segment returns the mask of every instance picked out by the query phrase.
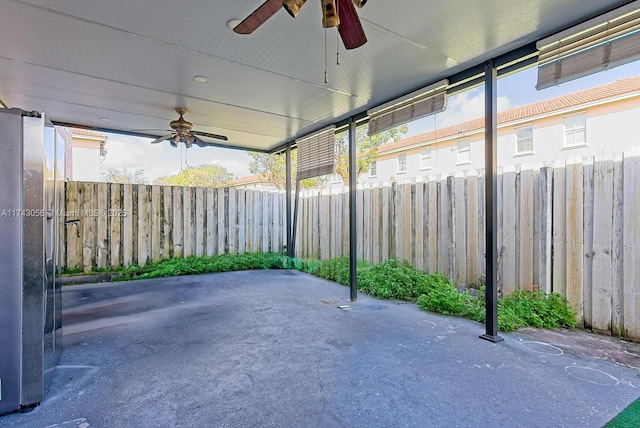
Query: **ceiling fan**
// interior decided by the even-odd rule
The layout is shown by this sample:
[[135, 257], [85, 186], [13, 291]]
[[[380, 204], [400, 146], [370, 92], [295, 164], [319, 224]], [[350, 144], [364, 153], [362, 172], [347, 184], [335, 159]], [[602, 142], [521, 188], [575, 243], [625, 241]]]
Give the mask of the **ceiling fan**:
[[229, 139], [225, 136], [198, 131], [192, 131], [193, 124], [185, 120], [182, 116], [187, 113], [187, 108], [176, 108], [175, 111], [180, 115], [179, 119], [170, 122], [170, 126], [173, 131], [151, 142], [151, 144], [157, 144], [167, 139], [173, 147], [177, 147], [178, 142], [183, 142], [188, 149], [194, 144], [200, 147], [205, 147], [216, 144], [206, 142], [198, 137], [201, 136], [226, 141]]
[[[355, 9], [354, 5], [360, 8], [366, 4], [367, 0], [320, 0], [323, 14], [322, 23], [324, 28], [334, 27], [338, 26], [338, 31], [346, 49], [353, 49], [361, 46], [365, 44], [367, 40], [364, 30]], [[258, 28], [272, 16], [283, 7], [294, 19], [306, 0], [267, 0], [259, 7], [232, 30], [239, 34], [250, 34]]]

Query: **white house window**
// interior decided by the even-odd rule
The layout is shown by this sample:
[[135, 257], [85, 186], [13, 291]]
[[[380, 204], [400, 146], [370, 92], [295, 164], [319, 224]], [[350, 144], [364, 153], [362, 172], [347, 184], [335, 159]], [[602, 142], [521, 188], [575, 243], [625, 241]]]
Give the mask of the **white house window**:
[[532, 154], [534, 152], [533, 143], [533, 126], [531, 125], [522, 127], [516, 128], [516, 155]]
[[564, 147], [566, 148], [586, 146], [586, 115], [584, 114], [575, 115], [564, 117], [564, 128], [565, 134]]
[[426, 148], [421, 151], [421, 169], [423, 170], [430, 169], [432, 168], [431, 159], [431, 148]]
[[370, 177], [376, 177], [377, 175], [377, 163], [374, 159], [374, 161], [371, 161], [369, 171]]
[[400, 173], [405, 172], [407, 171], [407, 167], [406, 154], [400, 154], [398, 157], [398, 172]]
[[458, 155], [457, 164], [466, 164], [471, 163], [470, 152], [470, 139], [465, 139], [463, 140], [459, 140], [457, 144], [457, 149]]

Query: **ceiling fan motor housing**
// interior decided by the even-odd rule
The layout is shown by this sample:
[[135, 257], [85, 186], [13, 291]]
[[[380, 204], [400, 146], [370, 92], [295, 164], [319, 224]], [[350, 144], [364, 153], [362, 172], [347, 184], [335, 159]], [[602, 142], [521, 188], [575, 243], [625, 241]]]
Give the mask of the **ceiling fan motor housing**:
[[367, 2], [367, 0], [353, 0], [354, 5], [358, 7], [358, 8], [362, 8]]
[[283, 7], [291, 16], [295, 18], [299, 12], [301, 7], [305, 4], [306, 0], [283, 0], [282, 3]]
[[323, 14], [322, 23], [323, 27], [326, 28], [337, 27], [340, 23], [339, 17], [336, 8], [336, 0], [321, 0]]
[[170, 122], [170, 126], [179, 136], [183, 137], [189, 134], [193, 127], [193, 124], [183, 119], [182, 114], [179, 119], [174, 121]]

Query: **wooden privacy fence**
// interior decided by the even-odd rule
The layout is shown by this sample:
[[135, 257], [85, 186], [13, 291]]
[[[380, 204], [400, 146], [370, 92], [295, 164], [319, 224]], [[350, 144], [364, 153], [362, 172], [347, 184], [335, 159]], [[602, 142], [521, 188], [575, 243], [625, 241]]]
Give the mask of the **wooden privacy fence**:
[[[640, 339], [640, 156], [636, 148], [625, 155], [580, 159], [534, 167], [505, 167], [498, 176], [498, 287], [503, 294], [521, 289], [559, 292], [568, 298], [585, 326], [619, 335]], [[259, 251], [281, 251], [286, 243], [285, 196], [283, 192], [266, 192], [225, 188], [201, 188], [69, 182], [66, 189], [66, 264], [67, 268], [80, 267], [87, 271], [97, 268], [114, 268], [163, 258]], [[427, 176], [405, 183], [388, 183], [357, 189], [357, 258], [377, 263], [392, 257], [407, 260], [414, 266], [427, 272], [442, 272], [460, 286], [478, 286], [482, 281], [485, 263], [484, 174], [480, 171], [450, 176]], [[326, 259], [349, 255], [349, 195], [343, 188], [331, 191], [305, 190], [301, 195], [296, 248], [297, 257]]]
[[[558, 292], [568, 298], [586, 327], [640, 339], [640, 158], [636, 149], [626, 155], [606, 156], [558, 162], [544, 166], [503, 168], [498, 177], [498, 286], [503, 295], [520, 289]], [[358, 258], [377, 263], [392, 257], [407, 260], [414, 266], [427, 272], [442, 272], [460, 286], [479, 286], [484, 275], [485, 259], [485, 178], [482, 172], [473, 171], [452, 176], [428, 176], [404, 183], [384, 183], [357, 190], [357, 222]], [[296, 247], [298, 257], [328, 259], [349, 254], [348, 192], [340, 189], [332, 191], [307, 190], [302, 193]]]
[[176, 187], [83, 182], [67, 182], [66, 187], [66, 268], [82, 268], [85, 272], [97, 268], [115, 268], [135, 264], [144, 265], [147, 261], [165, 258], [248, 252], [281, 251], [286, 242], [285, 225], [285, 198], [283, 192], [264, 192], [227, 188]]

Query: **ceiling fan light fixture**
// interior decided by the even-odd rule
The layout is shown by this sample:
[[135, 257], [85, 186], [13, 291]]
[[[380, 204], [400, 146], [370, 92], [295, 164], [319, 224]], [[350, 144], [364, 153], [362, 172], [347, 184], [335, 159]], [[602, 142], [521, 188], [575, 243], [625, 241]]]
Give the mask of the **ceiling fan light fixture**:
[[354, 5], [358, 7], [358, 8], [362, 8], [367, 2], [367, 0], [353, 0]]
[[338, 13], [336, 7], [336, 0], [321, 0], [323, 17], [322, 18], [322, 24], [324, 28], [337, 27], [340, 23]]
[[195, 137], [193, 135], [189, 135], [184, 138], [185, 147], [190, 148], [195, 141]]
[[227, 26], [230, 30], [234, 30], [236, 26], [242, 22], [242, 21], [243, 20], [234, 18], [235, 19], [229, 19], [231, 20], [227, 21]]
[[183, 116], [188, 110], [184, 107], [178, 107], [174, 110], [181, 116], [176, 120], [169, 122], [172, 132], [156, 139], [150, 142], [153, 144], [157, 144], [167, 139], [172, 147], [177, 147], [179, 142], [183, 142], [187, 148], [188, 148], [195, 144], [201, 147], [206, 147], [213, 144], [202, 140], [198, 136], [226, 141], [228, 140], [228, 137], [222, 135], [198, 131], [193, 131], [193, 124], [185, 120]]
[[282, 3], [283, 8], [293, 17], [295, 18], [306, 1], [307, 0], [283, 0]]

